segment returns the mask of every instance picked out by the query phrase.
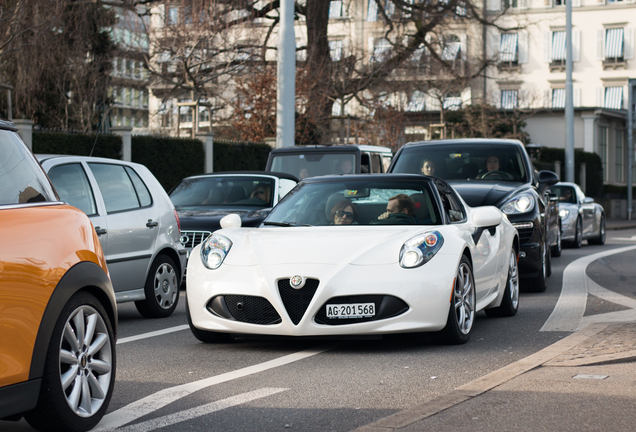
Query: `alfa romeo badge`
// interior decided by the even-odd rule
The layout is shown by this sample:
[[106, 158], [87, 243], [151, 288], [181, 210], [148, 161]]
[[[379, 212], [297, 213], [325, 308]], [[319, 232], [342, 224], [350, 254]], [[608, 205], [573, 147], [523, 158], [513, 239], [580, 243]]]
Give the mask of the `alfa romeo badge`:
[[299, 289], [303, 287], [305, 283], [305, 278], [299, 275], [294, 276], [290, 278], [290, 283], [291, 287], [295, 289]]

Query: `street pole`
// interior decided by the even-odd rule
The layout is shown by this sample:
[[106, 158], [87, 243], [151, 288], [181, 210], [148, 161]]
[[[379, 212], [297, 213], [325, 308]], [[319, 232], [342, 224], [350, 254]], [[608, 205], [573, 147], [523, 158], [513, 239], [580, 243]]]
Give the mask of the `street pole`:
[[280, 0], [280, 16], [278, 50], [277, 79], [277, 117], [276, 140], [276, 148], [287, 147], [294, 146], [295, 108], [295, 50], [294, 11], [294, 0]]
[[628, 79], [628, 103], [627, 136], [628, 158], [627, 174], [628, 178], [627, 182], [627, 212], [628, 220], [631, 220], [632, 216], [632, 186], [634, 157], [634, 137], [633, 130], [636, 125], [634, 117], [636, 113], [636, 79]]
[[572, 1], [566, 1], [566, 82], [565, 86], [566, 98], [565, 110], [566, 124], [566, 137], [565, 162], [566, 182], [575, 182], [574, 151], [574, 116], [573, 107], [572, 62]]

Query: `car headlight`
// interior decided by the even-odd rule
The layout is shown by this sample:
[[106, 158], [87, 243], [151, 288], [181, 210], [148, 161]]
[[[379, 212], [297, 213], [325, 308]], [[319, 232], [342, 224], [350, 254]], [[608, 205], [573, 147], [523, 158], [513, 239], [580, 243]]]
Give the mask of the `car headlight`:
[[534, 208], [535, 204], [535, 200], [533, 196], [528, 194], [524, 194], [514, 198], [504, 204], [501, 208], [502, 212], [508, 215], [525, 213], [530, 211]]
[[442, 235], [437, 231], [420, 234], [410, 239], [404, 243], [400, 251], [399, 258], [399, 263], [402, 268], [413, 268], [418, 267], [431, 260], [434, 255], [440, 250], [444, 242]]
[[220, 267], [232, 246], [232, 241], [228, 238], [220, 234], [212, 234], [202, 243], [200, 253], [202, 262], [205, 267], [209, 269], [214, 270]]
[[560, 209], [559, 214], [559, 215], [561, 219], [566, 219], [568, 218], [570, 213], [569, 210], [565, 209]]

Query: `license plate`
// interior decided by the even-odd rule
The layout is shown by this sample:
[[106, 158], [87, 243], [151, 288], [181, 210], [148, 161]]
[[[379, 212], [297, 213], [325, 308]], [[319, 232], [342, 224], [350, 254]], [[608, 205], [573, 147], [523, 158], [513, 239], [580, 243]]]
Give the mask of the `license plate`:
[[375, 314], [375, 303], [361, 303], [359, 304], [332, 304], [326, 306], [327, 318], [332, 319], [347, 319], [373, 317]]

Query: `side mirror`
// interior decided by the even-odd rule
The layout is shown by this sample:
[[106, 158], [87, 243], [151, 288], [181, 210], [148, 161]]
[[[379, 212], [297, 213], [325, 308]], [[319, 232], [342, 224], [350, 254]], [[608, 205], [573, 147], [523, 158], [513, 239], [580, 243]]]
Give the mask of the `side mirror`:
[[594, 199], [590, 197], [585, 197], [583, 201], [584, 205], [585, 204], [593, 203], [594, 201]]
[[242, 223], [240, 216], [236, 214], [229, 214], [221, 219], [220, 222], [221, 228], [225, 229], [230, 228], [240, 228]]
[[502, 219], [502, 212], [494, 206], [485, 206], [474, 209], [472, 217], [472, 221], [476, 228], [484, 228], [497, 226], [501, 223]]
[[553, 185], [559, 182], [559, 178], [557, 174], [551, 171], [545, 170], [543, 170], [539, 172], [538, 179], [541, 189], [547, 185]]

